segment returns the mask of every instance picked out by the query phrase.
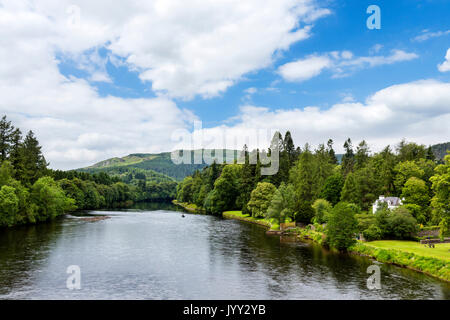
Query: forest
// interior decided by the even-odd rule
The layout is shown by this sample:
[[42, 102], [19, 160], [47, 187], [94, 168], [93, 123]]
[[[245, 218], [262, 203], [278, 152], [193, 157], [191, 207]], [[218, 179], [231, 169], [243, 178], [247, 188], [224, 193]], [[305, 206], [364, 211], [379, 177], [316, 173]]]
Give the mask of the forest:
[[78, 210], [89, 210], [128, 207], [138, 201], [167, 201], [175, 197], [177, 183], [170, 178], [161, 180], [159, 176], [154, 179], [137, 171], [129, 172], [125, 177], [117, 176], [111, 176], [103, 172], [92, 174], [84, 172], [53, 170], [49, 168], [38, 141], [33, 132], [29, 131], [24, 138], [20, 129], [15, 127], [3, 116], [0, 122], [0, 227], [9, 227], [24, 224], [34, 223], [48, 220], [64, 214]]
[[[393, 149], [387, 145], [381, 152], [371, 153], [366, 141], [362, 141], [354, 148], [350, 137], [344, 144], [345, 153], [339, 163], [333, 148], [333, 140], [328, 140], [327, 144], [320, 144], [314, 151], [308, 143], [302, 148], [295, 146], [289, 130], [283, 138], [280, 133], [276, 133], [267, 152], [279, 151], [279, 172], [271, 176], [261, 176], [260, 169], [262, 165], [258, 157], [255, 165], [251, 164], [250, 157], [257, 155], [259, 150], [249, 151], [245, 145], [241, 153], [241, 164], [213, 164], [187, 177], [177, 187], [177, 201], [184, 203], [191, 203], [213, 214], [220, 214], [225, 211], [238, 210], [243, 214], [259, 219], [274, 219], [279, 223], [294, 221], [305, 225], [313, 223], [319, 228], [327, 225], [328, 238], [332, 241], [334, 229], [350, 235], [361, 233], [367, 240], [390, 239], [411, 239], [419, 229], [440, 226], [442, 236], [449, 235], [450, 209], [449, 193], [450, 179], [450, 155], [445, 156], [445, 161], [437, 160], [431, 148], [411, 142], [402, 141]], [[402, 198], [402, 205], [390, 211], [384, 203], [378, 207], [374, 215], [371, 206], [380, 195]], [[342, 235], [338, 233], [333, 237], [338, 239]]]

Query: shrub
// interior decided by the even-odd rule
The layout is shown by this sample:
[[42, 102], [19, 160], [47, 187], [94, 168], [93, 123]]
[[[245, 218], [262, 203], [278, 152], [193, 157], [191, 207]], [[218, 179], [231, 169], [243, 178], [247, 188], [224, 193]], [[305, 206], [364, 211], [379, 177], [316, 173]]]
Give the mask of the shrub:
[[315, 213], [314, 218], [314, 222], [320, 224], [327, 222], [328, 218], [329, 215], [332, 208], [331, 204], [326, 200], [324, 199], [317, 199], [312, 206], [314, 210]]
[[417, 220], [409, 213], [407, 209], [401, 207], [396, 209], [388, 215], [387, 220], [389, 228], [389, 235], [396, 239], [409, 239], [414, 237], [418, 230], [417, 224]]
[[255, 218], [264, 216], [268, 209], [272, 199], [274, 195], [277, 190], [273, 184], [266, 182], [260, 182], [257, 186], [251, 193], [251, 197], [249, 202], [247, 206], [250, 211]]
[[382, 231], [374, 224], [372, 224], [366, 229], [362, 232], [364, 237], [367, 241], [371, 241], [380, 240], [382, 237]]
[[356, 242], [355, 238], [355, 234], [357, 231], [357, 221], [355, 215], [353, 211], [347, 203], [341, 202], [336, 205], [333, 209], [329, 218], [326, 231], [327, 238], [327, 242], [333, 247], [339, 250], [345, 250]]

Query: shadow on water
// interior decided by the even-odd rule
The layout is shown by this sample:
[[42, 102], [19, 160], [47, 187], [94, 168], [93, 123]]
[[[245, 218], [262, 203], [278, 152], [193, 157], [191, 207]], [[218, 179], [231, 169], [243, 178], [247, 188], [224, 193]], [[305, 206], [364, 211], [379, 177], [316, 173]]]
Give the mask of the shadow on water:
[[43, 267], [47, 258], [50, 253], [50, 247], [57, 242], [60, 235], [63, 229], [62, 218], [50, 222], [35, 225], [14, 227], [10, 229], [0, 229], [0, 294], [5, 295], [10, 291], [20, 287], [25, 287], [34, 281], [30, 276]]
[[[264, 228], [251, 224], [212, 216], [188, 214], [182, 209], [170, 203], [140, 203], [128, 210], [96, 211], [84, 213], [90, 215], [109, 215], [109, 219], [93, 222], [78, 216], [68, 216], [45, 224], [0, 230], [0, 298], [15, 299], [41, 298], [46, 299], [264, 299], [450, 299], [450, 285], [416, 272], [381, 263], [382, 290], [368, 290], [365, 284], [369, 275], [365, 270], [375, 262], [365, 257], [331, 252], [316, 244], [295, 241], [291, 238], [266, 236]], [[65, 286], [67, 265], [79, 264], [83, 274], [83, 289], [78, 292], [68, 290]]]
[[[294, 237], [265, 236], [265, 228], [251, 224], [247, 224], [237, 221], [224, 221], [224, 228], [228, 228], [238, 239], [237, 243], [234, 236], [218, 239], [217, 235], [210, 235], [210, 246], [214, 258], [221, 255], [225, 255], [229, 261], [238, 258], [240, 273], [249, 275], [264, 274], [266, 291], [271, 293], [267, 298], [333, 299], [450, 299], [450, 285], [446, 283], [415, 271], [386, 264], [380, 264], [369, 258], [350, 254], [343, 254], [328, 250], [318, 244], [296, 241]], [[367, 274], [367, 268], [375, 263], [379, 264], [381, 271], [382, 290], [368, 290], [367, 285], [367, 279], [371, 274]], [[242, 281], [258, 281], [256, 276]]]

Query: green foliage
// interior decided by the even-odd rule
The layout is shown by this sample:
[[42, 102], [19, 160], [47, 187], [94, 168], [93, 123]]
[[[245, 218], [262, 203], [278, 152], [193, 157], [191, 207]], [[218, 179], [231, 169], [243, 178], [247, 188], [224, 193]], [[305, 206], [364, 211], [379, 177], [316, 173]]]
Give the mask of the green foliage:
[[[158, 175], [168, 177], [177, 181], [181, 181], [187, 176], [194, 174], [195, 171], [200, 170], [206, 167], [206, 164], [186, 164], [178, 165], [173, 162], [171, 158], [171, 153], [165, 152], [166, 153], [152, 154], [132, 154], [122, 158], [114, 158], [106, 160], [87, 168], [77, 169], [80, 171], [93, 174], [95, 173], [104, 172], [110, 175], [117, 175], [124, 176], [136, 170], [143, 172], [148, 176], [151, 175]], [[194, 159], [194, 151], [191, 151], [191, 159]], [[208, 150], [204, 150], [205, 153], [210, 151]]]
[[[383, 263], [391, 263], [421, 271], [425, 273], [445, 280], [450, 282], [450, 273], [449, 262], [444, 260], [417, 254], [410, 252], [406, 252], [394, 249], [386, 249], [377, 247], [369, 243], [357, 243], [349, 249], [364, 255], [370, 256]], [[388, 246], [393, 247], [390, 240]]]
[[450, 142], [445, 143], [437, 144], [430, 147], [435, 157], [439, 162], [444, 163], [444, 159], [447, 154], [447, 151], [450, 150]]
[[324, 185], [320, 195], [321, 198], [325, 199], [331, 203], [333, 205], [337, 204], [340, 201], [341, 197], [341, 193], [344, 183], [343, 176], [339, 173], [335, 173], [327, 178]]
[[[443, 223], [445, 232], [450, 232], [446, 229], [450, 221], [448, 205], [448, 166], [442, 165], [436, 167], [429, 149], [424, 146], [402, 141], [397, 147], [397, 155], [392, 151], [389, 145], [380, 152], [372, 155], [365, 140], [359, 143], [355, 153], [350, 138], [345, 142], [344, 147], [346, 151], [342, 158], [342, 165], [337, 164], [338, 157], [333, 150], [333, 140], [329, 140], [326, 146], [322, 143], [313, 152], [307, 143], [303, 149], [295, 148], [290, 133], [286, 132], [284, 139], [277, 131], [268, 150], [254, 150], [250, 152], [245, 145], [239, 159], [243, 161], [233, 165], [234, 169], [228, 165], [215, 163], [193, 174], [180, 183], [177, 189], [177, 198], [183, 202], [189, 202], [204, 208], [209, 212], [219, 214], [223, 211], [241, 209], [243, 213], [276, 218], [280, 222], [287, 218], [309, 225], [313, 217], [316, 224], [326, 222], [326, 212], [317, 200], [322, 199], [335, 206], [339, 201], [348, 202], [347, 208], [359, 217], [361, 212], [370, 212], [374, 202], [380, 195], [405, 197], [404, 207], [412, 218], [425, 225]], [[410, 230], [408, 223], [412, 221], [407, 214], [393, 214], [386, 208], [382, 207], [377, 214], [358, 218], [358, 231], [368, 233], [371, 239], [387, 237], [405, 237]], [[261, 176], [261, 168], [267, 166], [259, 161], [259, 152], [268, 153], [280, 151], [280, 170], [275, 176]], [[259, 195], [260, 190], [257, 186], [262, 182], [281, 187], [273, 191], [271, 205], [261, 210], [259, 201], [269, 198], [270, 194]], [[294, 200], [295, 206], [286, 205], [286, 197]], [[430, 198], [433, 209], [431, 216], [429, 206]], [[294, 196], [289, 195], [287, 190], [294, 190]], [[256, 196], [262, 197], [255, 202]]]
[[103, 172], [92, 174], [83, 172], [54, 170], [47, 169], [47, 163], [41, 151], [41, 146], [31, 130], [23, 140], [19, 129], [14, 128], [4, 117], [0, 121], [0, 156], [2, 160], [0, 168], [0, 207], [0, 226], [10, 226], [49, 220], [70, 211], [77, 209], [95, 209], [128, 206], [135, 200], [146, 200], [147, 192], [152, 188], [156, 188], [156, 192], [151, 192], [151, 196], [165, 194], [165, 198], [173, 198], [175, 194], [176, 182], [167, 176], [165, 181], [168, 185], [153, 185], [145, 183], [146, 176], [136, 171], [134, 179], [139, 179], [141, 188], [133, 185], [125, 185], [119, 177], [112, 177]]
[[417, 220], [409, 213], [407, 209], [400, 207], [390, 213], [387, 218], [387, 223], [389, 227], [389, 236], [395, 239], [410, 239], [414, 237], [418, 229], [417, 224]]
[[403, 188], [402, 194], [403, 202], [406, 208], [411, 211], [418, 221], [423, 224], [429, 220], [429, 202], [430, 204], [429, 190], [424, 180], [422, 180], [415, 177], [412, 177], [408, 179]]
[[416, 219], [419, 224], [426, 224], [429, 220], [428, 215], [426, 210], [420, 206], [415, 204], [406, 204], [402, 206], [408, 210], [411, 215]]
[[344, 201], [350, 203], [360, 203], [360, 196], [356, 179], [355, 175], [351, 172], [347, 175], [341, 194], [341, 201]]
[[15, 193], [15, 188], [5, 185], [0, 188], [0, 226], [13, 226], [16, 221], [16, 216], [18, 212], [19, 208], [19, 200]]
[[191, 176], [185, 178], [182, 182], [178, 184], [177, 191], [177, 200], [182, 202], [191, 203], [193, 198], [193, 192], [192, 192], [194, 180]]
[[326, 232], [327, 238], [327, 242], [333, 247], [339, 250], [346, 250], [352, 245], [356, 242], [355, 237], [357, 230], [357, 221], [355, 215], [353, 211], [348, 205], [348, 203], [340, 202], [333, 209], [329, 217]]
[[275, 219], [278, 221], [278, 224], [284, 223], [286, 218], [289, 217], [293, 219], [295, 215], [295, 208], [296, 202], [294, 189], [292, 185], [287, 185], [283, 182], [274, 194], [269, 207], [266, 214], [266, 218]]
[[376, 224], [376, 218], [374, 214], [368, 213], [365, 213], [361, 214], [356, 214], [355, 216], [358, 222], [358, 226], [357, 226], [359, 234], [360, 233], [362, 233], [371, 226]]
[[382, 239], [383, 234], [380, 228], [374, 224], [371, 224], [369, 227], [362, 232], [364, 237], [367, 241], [373, 241]]
[[268, 209], [272, 199], [277, 189], [273, 184], [265, 182], [260, 182], [254, 190], [252, 191], [250, 200], [248, 204], [248, 207], [253, 217], [257, 218], [259, 217], [263, 217], [266, 213]]
[[352, 141], [349, 137], [345, 142], [344, 144], [344, 148], [346, 151], [342, 158], [342, 167], [341, 165], [343, 175], [346, 176], [351, 172], [353, 171], [355, 164], [355, 157], [352, 145]]
[[326, 200], [322, 199], [317, 199], [313, 204], [312, 206], [314, 210], [315, 213], [314, 218], [314, 222], [317, 223], [321, 224], [326, 223], [329, 217], [332, 207], [330, 203]]
[[216, 206], [214, 212], [222, 212], [228, 209], [237, 209], [237, 205], [236, 201], [239, 195], [240, 178], [242, 171], [242, 166], [235, 164], [231, 165], [227, 165], [224, 167], [220, 176], [214, 183], [214, 187], [216, 198]]
[[411, 161], [422, 158], [426, 158], [427, 156], [427, 148], [423, 145], [419, 145], [413, 142], [409, 143], [404, 140], [402, 140], [398, 145], [396, 149], [397, 149], [398, 157], [399, 161], [403, 162], [407, 161]]
[[431, 201], [432, 210], [433, 218], [433, 222], [439, 222], [441, 227], [441, 237], [443, 237], [450, 234], [450, 153], [445, 158], [445, 162], [435, 168], [435, 175], [429, 179], [432, 183], [432, 189], [434, 193], [434, 196]]
[[31, 201], [37, 208], [37, 221], [43, 221], [54, 218], [67, 212], [75, 209], [75, 200], [72, 199], [65, 196], [64, 192], [60, 186], [50, 177], [44, 177], [37, 180], [32, 186], [30, 195]]
[[403, 162], [400, 162], [395, 168], [396, 175], [394, 183], [396, 189], [398, 194], [401, 194], [404, 184], [412, 177], [420, 179], [424, 176], [425, 172], [413, 161], [407, 161]]

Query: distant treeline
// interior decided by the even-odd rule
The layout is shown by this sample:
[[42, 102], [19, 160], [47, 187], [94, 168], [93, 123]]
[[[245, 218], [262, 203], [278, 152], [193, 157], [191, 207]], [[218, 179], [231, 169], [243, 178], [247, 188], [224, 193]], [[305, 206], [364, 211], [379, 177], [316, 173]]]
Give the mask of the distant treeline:
[[158, 182], [148, 180], [146, 176], [138, 173], [130, 173], [127, 177], [129, 184], [125, 183], [120, 176], [111, 176], [103, 172], [92, 174], [84, 172], [54, 170], [48, 169], [48, 164], [43, 155], [38, 141], [32, 131], [28, 132], [24, 139], [20, 129], [14, 127], [4, 116], [0, 121], [0, 226], [11, 226], [44, 221], [75, 210], [88, 210], [108, 208], [127, 207], [138, 201], [163, 201], [173, 199], [176, 193], [176, 182], [172, 181]]
[[[440, 225], [444, 233], [448, 233], [450, 221], [450, 154], [446, 158], [445, 163], [439, 164], [431, 147], [402, 141], [395, 147], [395, 153], [389, 145], [380, 152], [372, 154], [366, 142], [362, 141], [354, 148], [350, 138], [344, 144], [345, 153], [339, 164], [333, 146], [331, 138], [326, 145], [320, 144], [314, 151], [307, 143], [303, 148], [295, 147], [289, 130], [283, 139], [280, 133], [276, 133], [268, 150], [269, 155], [274, 149], [280, 152], [278, 173], [271, 176], [261, 176], [261, 161], [251, 165], [249, 159], [251, 154], [245, 145], [242, 154], [245, 164], [213, 164], [201, 171], [196, 172], [182, 181], [178, 186], [177, 200], [195, 204], [214, 214], [218, 214], [230, 210], [239, 210], [256, 218], [277, 218], [281, 222], [286, 220], [304, 223], [326, 223], [335, 207], [337, 212], [358, 217], [358, 231], [362, 233], [369, 229], [371, 239], [382, 238], [399, 238], [411, 236], [418, 224], [427, 225]], [[382, 208], [383, 214], [372, 215], [372, 205], [380, 195], [404, 198], [402, 209], [391, 213]]]

